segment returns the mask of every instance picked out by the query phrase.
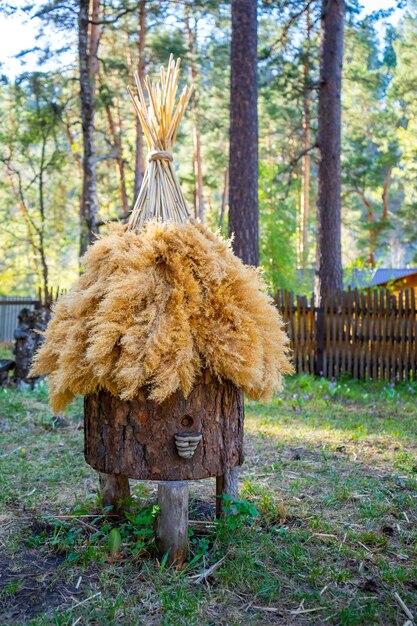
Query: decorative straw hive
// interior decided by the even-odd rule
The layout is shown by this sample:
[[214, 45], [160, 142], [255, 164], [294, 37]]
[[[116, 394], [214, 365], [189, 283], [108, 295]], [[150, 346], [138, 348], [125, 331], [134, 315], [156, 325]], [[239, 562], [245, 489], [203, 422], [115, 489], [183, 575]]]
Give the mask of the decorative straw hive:
[[136, 76], [137, 95], [131, 95], [148, 144], [148, 164], [140, 192], [127, 226], [119, 226], [93, 244], [84, 257], [84, 272], [72, 289], [55, 304], [53, 317], [45, 334], [45, 340], [33, 362], [32, 375], [48, 374], [51, 402], [54, 411], [61, 411], [76, 394], [88, 396], [105, 391], [121, 401], [132, 401], [139, 396], [161, 404], [177, 393], [186, 399], [198, 381], [208, 375], [219, 384], [226, 381], [243, 390], [250, 398], [264, 399], [280, 388], [281, 375], [293, 371], [288, 358], [288, 345], [282, 322], [257, 269], [246, 266], [233, 254], [230, 243], [192, 219], [174, 169], [172, 153], [179, 125], [193, 89], [185, 86], [176, 106], [179, 66], [171, 56], [166, 73], [162, 67], [159, 82], [145, 81], [149, 102], [148, 107], [138, 76]]

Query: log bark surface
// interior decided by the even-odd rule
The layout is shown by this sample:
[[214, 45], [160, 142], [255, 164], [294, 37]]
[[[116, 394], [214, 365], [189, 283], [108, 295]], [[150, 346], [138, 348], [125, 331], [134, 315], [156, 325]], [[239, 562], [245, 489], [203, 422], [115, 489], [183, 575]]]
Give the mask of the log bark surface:
[[49, 307], [44, 306], [31, 310], [25, 307], [19, 312], [18, 319], [18, 326], [14, 332], [15, 343], [14, 347], [15, 361], [15, 366], [13, 382], [18, 383], [26, 383], [32, 386], [36, 379], [29, 376], [29, 371], [35, 354], [43, 342], [43, 338], [39, 331], [45, 331], [51, 315]]
[[126, 506], [126, 502], [130, 497], [130, 492], [129, 481], [127, 477], [118, 475], [117, 476], [100, 473], [99, 476], [100, 489], [103, 509], [104, 508], [112, 506], [111, 515], [123, 516]]
[[239, 493], [238, 490], [238, 468], [229, 468], [221, 475], [216, 477], [216, 517], [219, 518], [224, 516], [224, 504], [222, 496], [227, 495], [233, 498], [238, 498]]
[[[242, 392], [229, 382], [221, 383], [207, 372], [197, 383], [187, 399], [178, 391], [160, 405], [146, 398], [146, 389], [134, 401], [123, 401], [103, 391], [85, 398], [85, 460], [96, 470], [109, 474], [118, 474], [136, 479], [169, 481], [174, 480], [195, 480], [220, 475], [243, 462], [243, 431], [244, 409]], [[202, 437], [192, 458], [180, 458], [174, 435], [195, 435], [201, 433]]]

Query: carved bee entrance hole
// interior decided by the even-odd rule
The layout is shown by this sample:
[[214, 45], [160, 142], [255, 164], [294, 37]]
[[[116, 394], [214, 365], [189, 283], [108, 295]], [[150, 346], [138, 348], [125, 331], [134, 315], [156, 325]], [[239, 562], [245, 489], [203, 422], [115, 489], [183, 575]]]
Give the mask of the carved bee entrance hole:
[[188, 415], [185, 415], [181, 420], [181, 425], [185, 427], [190, 427], [193, 425], [194, 421], [192, 417]]

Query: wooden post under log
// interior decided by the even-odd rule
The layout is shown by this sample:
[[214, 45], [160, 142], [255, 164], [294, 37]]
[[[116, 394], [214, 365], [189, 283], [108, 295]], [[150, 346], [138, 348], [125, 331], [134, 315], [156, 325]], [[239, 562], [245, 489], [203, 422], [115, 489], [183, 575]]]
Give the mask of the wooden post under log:
[[107, 474], [99, 472], [99, 477], [100, 489], [103, 508], [111, 506], [113, 507], [110, 513], [112, 515], [123, 516], [126, 508], [126, 503], [130, 496], [129, 480], [126, 476]]
[[158, 505], [160, 509], [159, 517], [157, 519], [155, 532], [156, 542], [162, 559], [167, 552], [168, 553], [167, 564], [181, 565], [184, 561], [187, 553], [188, 535], [188, 483], [185, 481], [168, 481], [158, 483]]
[[219, 518], [224, 515], [223, 506], [223, 495], [228, 495], [233, 498], [238, 498], [238, 481], [239, 467], [226, 469], [225, 473], [216, 477], [216, 517]]

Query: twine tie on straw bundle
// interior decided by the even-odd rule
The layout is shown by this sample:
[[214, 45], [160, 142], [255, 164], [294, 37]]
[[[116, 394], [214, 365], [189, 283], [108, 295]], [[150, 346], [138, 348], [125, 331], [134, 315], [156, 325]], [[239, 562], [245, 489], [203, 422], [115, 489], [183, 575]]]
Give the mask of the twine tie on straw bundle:
[[153, 150], [148, 153], [147, 158], [148, 162], [162, 160], [166, 160], [172, 162], [173, 160], [173, 156], [171, 152], [167, 151], [159, 151]]
[[[160, 80], [154, 83], [146, 77], [143, 85], [137, 73], [135, 75], [136, 93], [128, 89], [143, 130], [149, 151], [147, 159], [148, 163], [141, 187], [128, 223], [128, 230], [139, 232], [145, 223], [153, 219], [164, 222], [187, 223], [192, 215], [184, 197], [174, 169], [172, 150], [177, 136], [178, 128], [193, 90], [192, 86], [185, 86], [178, 100], [177, 97], [180, 60], [175, 63], [171, 54], [167, 70], [161, 67]], [[148, 96], [148, 104], [145, 98], [145, 88]]]

